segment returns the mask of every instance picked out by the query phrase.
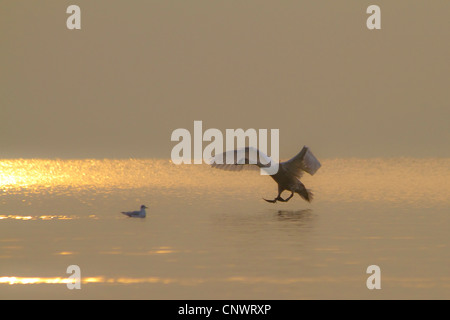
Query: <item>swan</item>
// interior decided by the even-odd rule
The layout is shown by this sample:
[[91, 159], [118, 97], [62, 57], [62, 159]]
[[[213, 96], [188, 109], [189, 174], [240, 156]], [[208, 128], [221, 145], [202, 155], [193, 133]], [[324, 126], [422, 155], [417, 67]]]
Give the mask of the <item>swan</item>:
[[[313, 176], [321, 166], [320, 162], [316, 158], [307, 146], [304, 146], [298, 154], [289, 160], [279, 163], [278, 171], [271, 176], [278, 185], [278, 195], [273, 200], [263, 199], [270, 203], [283, 202], [287, 202], [293, 197], [296, 192], [299, 196], [310, 203], [313, 198], [313, 193], [308, 189], [304, 185], [300, 180], [304, 171]], [[214, 168], [232, 171], [239, 171], [252, 164], [260, 168], [268, 168], [273, 160], [263, 152], [253, 147], [247, 147], [241, 149], [233, 150], [222, 153], [213, 157], [209, 160], [209, 164]], [[286, 190], [292, 194], [286, 199], [281, 198], [281, 193]], [[226, 163], [225, 159], [233, 159], [233, 163]], [[251, 163], [250, 159], [254, 159], [257, 154], [257, 160]]]

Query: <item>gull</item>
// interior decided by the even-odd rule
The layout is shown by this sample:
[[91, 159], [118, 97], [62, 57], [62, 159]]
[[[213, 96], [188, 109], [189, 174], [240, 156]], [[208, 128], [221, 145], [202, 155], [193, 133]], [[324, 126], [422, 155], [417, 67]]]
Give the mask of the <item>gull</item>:
[[145, 209], [147, 208], [149, 208], [144, 205], [142, 205], [140, 209], [140, 211], [120, 212], [123, 214], [128, 216], [129, 217], [145, 218], [146, 217], [146, 213]]
[[[312, 175], [321, 167], [320, 163], [315, 157], [307, 146], [304, 146], [302, 150], [295, 156], [291, 159], [287, 161], [279, 163], [279, 168], [277, 172], [271, 176], [278, 185], [278, 194], [276, 198], [272, 200], [262, 198], [269, 203], [283, 202], [287, 202], [293, 197], [296, 192], [299, 196], [310, 203], [313, 198], [313, 193], [308, 189], [304, 185], [300, 180], [304, 171]], [[235, 171], [239, 171], [251, 164], [255, 165], [260, 168], [269, 168], [273, 160], [263, 152], [253, 147], [247, 147], [241, 149], [228, 151], [215, 156], [211, 159], [209, 163], [212, 167], [224, 170]], [[284, 190], [290, 191], [291, 195], [285, 199], [280, 196]], [[225, 159], [233, 159], [233, 163], [226, 163]], [[255, 158], [258, 154], [259, 158]], [[255, 161], [250, 161], [252, 159]]]

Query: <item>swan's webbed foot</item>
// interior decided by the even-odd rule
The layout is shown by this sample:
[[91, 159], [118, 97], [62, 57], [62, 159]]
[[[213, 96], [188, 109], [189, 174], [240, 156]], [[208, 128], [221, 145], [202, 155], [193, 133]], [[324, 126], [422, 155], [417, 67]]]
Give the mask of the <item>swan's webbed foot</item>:
[[284, 199], [280, 196], [277, 196], [275, 199], [271, 200], [266, 199], [262, 198], [266, 201], [270, 203], [276, 203], [278, 201], [282, 202], [286, 202], [289, 201]]
[[278, 201], [283, 202], [287, 202], [293, 197], [294, 193], [292, 192], [290, 196], [288, 197], [289, 198], [283, 199], [279, 194], [276, 198], [272, 200], [264, 199], [264, 198], [262, 199], [270, 203], [276, 203]]

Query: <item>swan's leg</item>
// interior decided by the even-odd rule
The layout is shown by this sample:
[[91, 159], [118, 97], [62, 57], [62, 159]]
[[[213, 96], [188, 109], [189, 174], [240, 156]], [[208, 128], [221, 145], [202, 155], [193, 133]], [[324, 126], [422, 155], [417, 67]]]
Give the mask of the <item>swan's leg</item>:
[[285, 202], [288, 202], [293, 196], [294, 194], [295, 193], [291, 191], [291, 195], [287, 198], [283, 201]]
[[289, 199], [286, 199], [286, 200], [281, 197], [281, 192], [283, 191], [279, 192], [278, 196], [273, 200], [269, 200], [262, 198], [266, 201], [272, 203], [276, 203], [278, 201], [285, 202], [289, 200], [292, 196], [292, 194]]
[[279, 194], [278, 195], [274, 200], [270, 200], [264, 199], [266, 201], [272, 203], [276, 203], [278, 201], [283, 202], [287, 202], [293, 197], [294, 193], [294, 192], [291, 191], [291, 195], [288, 198], [284, 199], [281, 197], [281, 193]]
[[280, 196], [278, 196], [275, 200], [282, 202], [286, 202], [291, 198], [285, 199], [284, 199]]

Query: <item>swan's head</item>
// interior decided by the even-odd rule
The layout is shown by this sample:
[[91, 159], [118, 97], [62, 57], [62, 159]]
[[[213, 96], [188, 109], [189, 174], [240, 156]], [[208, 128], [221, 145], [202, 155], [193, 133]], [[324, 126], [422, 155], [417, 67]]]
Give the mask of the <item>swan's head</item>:
[[144, 209], [149, 208], [147, 206], [143, 205], [141, 205], [141, 210]]

